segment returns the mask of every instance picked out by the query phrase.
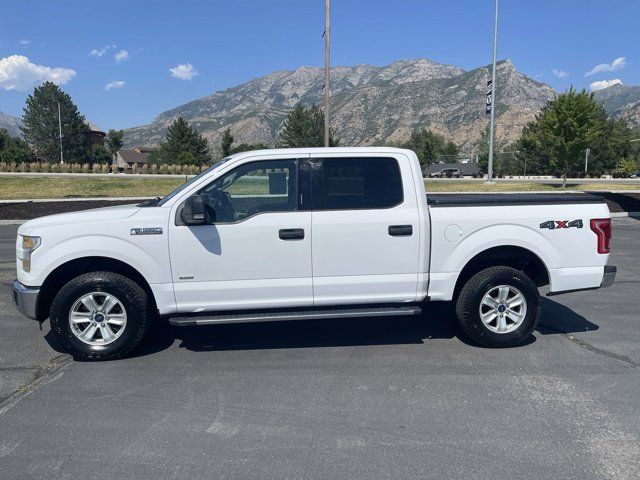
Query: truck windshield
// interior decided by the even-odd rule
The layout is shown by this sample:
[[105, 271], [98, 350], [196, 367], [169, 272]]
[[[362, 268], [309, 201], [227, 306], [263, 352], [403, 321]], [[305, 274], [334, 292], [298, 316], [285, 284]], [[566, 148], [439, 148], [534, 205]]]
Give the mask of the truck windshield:
[[213, 164], [213, 165], [199, 174], [195, 176], [167, 195], [161, 198], [157, 196], [157, 198], [140, 204], [141, 207], [160, 206], [164, 205], [169, 200], [183, 191], [198, 180], [209, 173], [221, 166], [228, 161], [232, 157], [227, 157], [222, 160]]

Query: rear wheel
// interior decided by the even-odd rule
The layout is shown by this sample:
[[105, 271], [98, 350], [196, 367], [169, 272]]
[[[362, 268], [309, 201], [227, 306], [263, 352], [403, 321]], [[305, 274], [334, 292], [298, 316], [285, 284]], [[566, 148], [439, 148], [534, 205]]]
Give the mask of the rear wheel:
[[535, 284], [525, 273], [509, 267], [499, 266], [489, 268], [477, 273], [466, 282], [459, 294], [456, 304], [456, 313], [461, 328], [471, 339], [483, 346], [492, 347], [504, 347], [515, 346], [526, 340], [532, 333], [540, 319], [539, 293]]
[[50, 314], [52, 332], [59, 343], [75, 357], [90, 360], [111, 359], [121, 357], [131, 352], [140, 342], [148, 330], [151, 312], [147, 293], [139, 285], [128, 278], [114, 272], [92, 272], [77, 277], [66, 284], [58, 293], [53, 301]]

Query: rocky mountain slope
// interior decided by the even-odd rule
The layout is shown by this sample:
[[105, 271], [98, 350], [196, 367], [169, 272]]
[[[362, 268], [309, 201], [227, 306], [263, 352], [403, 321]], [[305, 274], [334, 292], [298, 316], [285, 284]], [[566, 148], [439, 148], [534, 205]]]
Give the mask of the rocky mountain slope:
[[9, 134], [12, 136], [22, 136], [19, 128], [22, 124], [21, 120], [17, 117], [16, 117], [0, 112], [0, 128], [4, 128], [8, 130]]
[[599, 101], [603, 102], [604, 107], [610, 115], [625, 119], [631, 126], [640, 127], [640, 87], [636, 86], [627, 86], [619, 84], [600, 90], [595, 93], [595, 98]]
[[[421, 59], [401, 61], [382, 67], [363, 65], [352, 67], [336, 67], [332, 69], [332, 123], [343, 145], [369, 145], [375, 142], [400, 141], [407, 139], [414, 128], [430, 127], [463, 146], [470, 146], [487, 123], [484, 111], [486, 81], [491, 73], [488, 66], [465, 72], [457, 67]], [[322, 102], [323, 69], [302, 67], [294, 71], [279, 71], [172, 109], [159, 115], [152, 124], [126, 130], [125, 145], [154, 146], [163, 140], [166, 128], [177, 116], [182, 116], [195, 125], [216, 148], [222, 131], [229, 126], [237, 142], [273, 144], [287, 112], [298, 103], [310, 104]], [[551, 87], [533, 80], [520, 73], [507, 59], [498, 64], [497, 136], [501, 139], [510, 141], [516, 138], [522, 128], [554, 93]]]

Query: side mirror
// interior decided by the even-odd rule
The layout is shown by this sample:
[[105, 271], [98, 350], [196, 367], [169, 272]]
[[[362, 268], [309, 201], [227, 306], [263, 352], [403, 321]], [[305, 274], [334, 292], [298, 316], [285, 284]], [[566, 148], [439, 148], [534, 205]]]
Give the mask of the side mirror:
[[185, 225], [201, 225], [207, 223], [207, 218], [204, 200], [201, 195], [194, 195], [189, 197], [188, 197], [183, 206], [181, 213], [181, 218]]

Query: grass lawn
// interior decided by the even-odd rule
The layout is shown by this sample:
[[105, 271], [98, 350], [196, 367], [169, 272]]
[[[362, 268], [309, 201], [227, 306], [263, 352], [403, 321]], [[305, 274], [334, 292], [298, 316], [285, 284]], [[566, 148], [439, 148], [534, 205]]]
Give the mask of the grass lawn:
[[[73, 177], [67, 178], [62, 177], [0, 176], [0, 199], [25, 199], [101, 197], [144, 197], [163, 196], [185, 182], [180, 178], [168, 178], [160, 176], [152, 178]], [[459, 181], [428, 181], [424, 182], [428, 192], [489, 192], [512, 191], [563, 191], [559, 183], [500, 182], [490, 185], [481, 182]], [[573, 185], [568, 185], [566, 190], [573, 191], [626, 190], [640, 190], [640, 184], [620, 184], [603, 182]], [[254, 193], [255, 186], [243, 186], [240, 190], [248, 189], [247, 193]]]
[[184, 182], [182, 178], [137, 178], [73, 177], [69, 178], [53, 177], [38, 177], [0, 176], [0, 199], [25, 199], [91, 197], [149, 197], [166, 195]]

